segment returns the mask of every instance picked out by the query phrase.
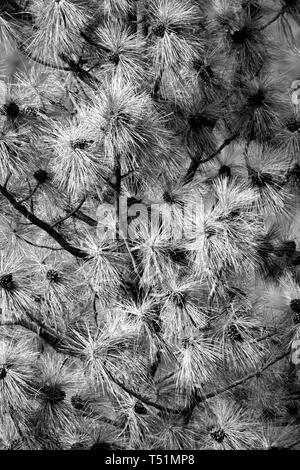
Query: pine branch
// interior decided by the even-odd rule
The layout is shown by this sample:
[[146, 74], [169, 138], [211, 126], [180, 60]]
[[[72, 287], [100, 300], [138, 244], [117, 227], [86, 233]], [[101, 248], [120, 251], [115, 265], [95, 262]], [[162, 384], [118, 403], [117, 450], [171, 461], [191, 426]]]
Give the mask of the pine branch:
[[270, 367], [286, 357], [291, 353], [288, 351], [277, 356], [272, 360], [268, 362], [263, 366], [252, 373], [245, 376], [240, 379], [233, 382], [231, 384], [215, 390], [206, 394], [198, 394], [196, 390], [192, 397], [190, 404], [181, 411], [181, 413], [184, 418], [186, 423], [189, 421], [192, 415], [194, 408], [199, 404], [228, 391], [244, 383], [254, 377], [258, 377], [266, 370]]
[[278, 334], [278, 331], [273, 331], [275, 332], [270, 332], [266, 334], [265, 335], [258, 338], [256, 338], [250, 341], [250, 343], [255, 343], [259, 342], [272, 338]]
[[9, 192], [7, 190], [4, 186], [0, 185], [0, 191], [3, 196], [10, 202], [13, 207], [33, 224], [38, 227], [44, 231], [50, 236], [65, 250], [74, 256], [85, 260], [89, 258], [88, 253], [70, 244], [62, 235], [52, 228], [49, 224], [42, 220], [37, 217], [24, 206], [15, 199], [13, 195]]
[[71, 211], [67, 216], [63, 217], [56, 222], [51, 226], [53, 228], [63, 222], [67, 220], [75, 214], [82, 206], [86, 200], [86, 197], [84, 197], [76, 208]]
[[120, 155], [116, 155], [115, 160], [115, 169], [114, 167], [115, 174], [115, 178], [116, 182], [114, 187], [116, 192], [115, 199], [116, 220], [116, 239], [118, 240], [120, 236], [119, 229], [120, 208], [119, 205], [119, 198], [121, 194], [122, 175], [121, 170], [121, 164]]
[[5, 180], [4, 184], [4, 188], [6, 188], [11, 177], [12, 176], [10, 172], [9, 172]]
[[16, 237], [30, 245], [39, 248], [48, 249], [54, 251], [61, 251], [64, 249], [62, 248], [58, 248], [45, 245], [42, 245], [34, 243], [28, 240], [16, 233], [15, 232]]
[[[17, 324], [33, 332], [39, 336], [44, 340], [55, 350], [59, 353], [75, 357], [82, 358], [82, 354], [73, 350], [69, 346], [64, 337], [60, 336], [56, 331], [51, 328], [47, 326], [42, 322], [34, 317], [30, 312], [26, 312], [31, 321], [31, 322], [24, 319], [20, 320]], [[168, 413], [173, 413], [177, 414], [179, 410], [174, 410], [163, 405], [161, 405], [150, 400], [146, 397], [136, 392], [128, 387], [117, 379], [108, 371], [107, 372], [113, 382], [121, 388], [127, 393], [136, 398], [147, 405]]]
[[121, 179], [123, 180], [124, 179], [135, 172], [136, 170], [134, 169], [132, 170], [131, 170], [121, 175]]
[[294, 447], [299, 444], [300, 444], [300, 439], [299, 439], [290, 445], [286, 447], [286, 449], [290, 449]]
[[244, 383], [250, 379], [256, 377], [260, 376], [264, 371], [281, 360], [287, 357], [290, 353], [289, 351], [276, 356], [273, 360], [272, 360], [266, 363], [265, 365], [258, 369], [254, 372], [247, 375], [229, 385], [218, 389], [205, 395], [200, 397], [196, 402], [200, 403], [216, 396], [234, 388]]
[[124, 384], [114, 377], [113, 377], [111, 373], [107, 371], [108, 374], [111, 378], [111, 380], [126, 392], [132, 396], [133, 396], [139, 400], [147, 405], [155, 408], [161, 411], [163, 411], [167, 413], [173, 413], [177, 414], [178, 412], [179, 411], [170, 408], [151, 401], [146, 397], [143, 396], [129, 388]]
[[147, 30], [145, 18], [146, 12], [146, 1], [144, 0], [139, 0], [136, 2], [137, 14], [137, 32], [140, 37], [144, 37], [147, 36]]
[[71, 69], [72, 68], [61, 65], [62, 66], [58, 65], [52, 63], [38, 58], [34, 56], [24, 47], [22, 43], [18, 42], [17, 43], [18, 47], [21, 52], [29, 59], [39, 64], [49, 68], [55, 69], [61, 71], [71, 71]]
[[283, 15], [285, 10], [284, 9], [283, 7], [273, 18], [259, 29], [259, 31], [261, 31], [265, 29], [271, 25], [275, 22]]
[[33, 196], [36, 192], [40, 186], [40, 183], [37, 183], [35, 187], [27, 197], [20, 201], [18, 202], [21, 204], [22, 204], [32, 198]]
[[218, 148], [217, 150], [210, 155], [204, 159], [201, 159], [202, 153], [199, 153], [196, 157], [192, 158], [192, 160], [183, 181], [185, 185], [192, 181], [200, 165], [209, 161], [216, 157], [222, 150], [232, 142], [235, 140], [239, 133], [235, 133], [230, 137], [226, 139], [225, 140]]
[[97, 84], [99, 83], [96, 77], [92, 76], [89, 72], [85, 70], [77, 63], [69, 57], [64, 54], [60, 54], [60, 58], [66, 65], [60, 65], [54, 64], [48, 61], [43, 60], [36, 57], [25, 48], [22, 43], [18, 42], [17, 45], [21, 52], [29, 59], [43, 66], [61, 71], [69, 72], [73, 72], [77, 77], [86, 83], [90, 85], [93, 83]]
[[[73, 217], [84, 222], [88, 225], [92, 227], [96, 227], [98, 224], [97, 220], [94, 219], [83, 212], [79, 210], [76, 211], [76, 212], [72, 214], [72, 218]], [[68, 209], [67, 209], [63, 209], [67, 212], [71, 211]]]
[[73, 72], [76, 77], [91, 86], [94, 85], [99, 85], [99, 81], [96, 77], [92, 75], [87, 71], [82, 68], [79, 63], [80, 62], [76, 62], [69, 57], [64, 54], [60, 54], [60, 58], [67, 64], [71, 72]]
[[58, 352], [60, 352], [58, 345], [62, 340], [58, 333], [53, 330], [45, 325], [37, 319], [31, 314], [27, 314], [31, 321], [29, 321], [23, 318], [19, 321], [14, 324], [24, 328], [38, 335], [48, 344], [54, 349]]
[[162, 78], [164, 73], [164, 68], [162, 67], [159, 72], [158, 76], [155, 81], [153, 89], [152, 96], [154, 100], [158, 100], [160, 87], [161, 87]]
[[152, 379], [154, 378], [157, 371], [161, 363], [162, 357], [161, 351], [159, 350], [158, 350], [152, 363], [150, 367], [149, 375]]
[[[271, 332], [261, 337], [253, 339], [250, 343], [255, 343], [263, 341], [271, 338], [278, 334], [278, 331], [274, 331], [276, 332]], [[175, 374], [175, 373], [173, 370], [158, 380], [157, 384], [160, 384], [172, 378]]]

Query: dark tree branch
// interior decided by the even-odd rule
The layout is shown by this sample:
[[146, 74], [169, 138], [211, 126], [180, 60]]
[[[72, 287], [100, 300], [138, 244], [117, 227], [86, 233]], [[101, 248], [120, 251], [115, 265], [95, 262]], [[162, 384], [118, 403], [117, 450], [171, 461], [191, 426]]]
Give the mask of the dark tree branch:
[[198, 156], [193, 158], [191, 162], [187, 172], [184, 178], [184, 184], [191, 182], [195, 175], [200, 165], [209, 161], [216, 157], [222, 150], [232, 142], [235, 140], [239, 133], [235, 133], [230, 137], [225, 140], [218, 148], [217, 150], [210, 155], [204, 159], [201, 159], [202, 153], [198, 153], [200, 154]]
[[127, 177], [131, 174], [133, 174], [136, 170], [134, 169], [132, 170], [131, 170], [127, 172], [126, 173], [121, 175], [121, 179], [123, 179]]
[[160, 71], [157, 78], [156, 78], [153, 89], [152, 96], [154, 100], [158, 100], [159, 92], [161, 85], [163, 75], [164, 71], [164, 70], [163, 66], [160, 70]]
[[60, 58], [66, 65], [58, 65], [38, 58], [34, 56], [18, 41], [18, 47], [20, 50], [26, 57], [35, 62], [46, 67], [47, 67], [61, 71], [71, 72], [75, 74], [79, 79], [86, 83], [90, 85], [93, 83], [97, 84], [98, 82], [97, 78], [92, 76], [89, 72], [85, 70], [77, 63], [70, 58], [63, 54], [60, 54]]
[[261, 374], [270, 367], [286, 357], [290, 354], [290, 350], [277, 356], [272, 360], [268, 362], [263, 366], [252, 373], [249, 374], [234, 382], [228, 386], [223, 387], [218, 389], [203, 396], [199, 397], [198, 402], [199, 403], [200, 403], [206, 400], [214, 397], [218, 395], [234, 388], [237, 386], [242, 384], [250, 379], [258, 376]]
[[16, 237], [30, 245], [39, 248], [48, 249], [54, 251], [62, 251], [63, 249], [64, 248], [59, 248], [43, 245], [37, 244], [30, 241], [19, 235], [20, 234], [15, 233]]
[[86, 83], [90, 86], [99, 84], [99, 80], [84, 69], [80, 66], [80, 63], [76, 62], [69, 57], [64, 54], [60, 54], [60, 58], [67, 64], [71, 72], [73, 72], [76, 77], [80, 80]]
[[[277, 334], [279, 333], [276, 330], [275, 332], [271, 332], [261, 337], [253, 339], [250, 343], [254, 343], [266, 340], [271, 338]], [[161, 378], [159, 379], [157, 383], [160, 384], [167, 380], [172, 378], [175, 374], [175, 372], [173, 371], [171, 372], [170, 372]]]
[[6, 188], [8, 184], [9, 180], [11, 176], [11, 173], [9, 172], [5, 180], [4, 184], [4, 188]]
[[23, 54], [25, 55], [31, 60], [37, 63], [46, 67], [55, 69], [61, 71], [71, 71], [71, 69], [72, 68], [61, 65], [56, 65], [33, 56], [19, 41], [18, 43], [18, 47]]
[[161, 411], [163, 411], [169, 413], [173, 413], [177, 414], [179, 412], [178, 411], [159, 404], [154, 402], [153, 402], [146, 397], [143, 396], [127, 387], [127, 386], [111, 375], [111, 373], [107, 371], [109, 376], [110, 376], [111, 380], [126, 392], [132, 396], [133, 396], [144, 403]]
[[273, 331], [275, 332], [270, 332], [265, 335], [258, 338], [254, 338], [254, 339], [249, 342], [251, 343], [255, 343], [269, 339], [270, 339], [277, 335], [278, 333], [278, 331]]
[[35, 187], [27, 197], [20, 201], [18, 202], [21, 204], [22, 204], [32, 198], [32, 197], [36, 192], [40, 186], [40, 183], [37, 183], [37, 185]]
[[260, 28], [260, 32], [261, 31], [265, 29], [275, 22], [284, 14], [284, 8], [282, 8], [272, 19]]
[[145, 19], [146, 13], [146, 1], [144, 0], [138, 0], [136, 3], [137, 13], [136, 17], [137, 27], [137, 32], [140, 37], [144, 37], [147, 36], [147, 27]]
[[[73, 213], [72, 216], [73, 217], [84, 222], [88, 225], [94, 227], [96, 227], [98, 223], [97, 220], [94, 219], [89, 216], [83, 212], [78, 210], [76, 213]], [[65, 209], [66, 213], [67, 212], [71, 211], [69, 209]]]
[[119, 200], [121, 192], [122, 177], [121, 170], [121, 159], [120, 155], [116, 155], [115, 160], [115, 166], [114, 170], [115, 172], [115, 181], [116, 179], [115, 188], [115, 193], [116, 191], [115, 199], [116, 219], [116, 239], [118, 240], [120, 235], [119, 230], [120, 229], [119, 225], [120, 209], [119, 204]]
[[[107, 372], [113, 382], [121, 388], [127, 393], [141, 401], [147, 405], [171, 414], [184, 416], [185, 422], [188, 422], [194, 409], [198, 404], [232, 389], [244, 383], [252, 378], [260, 376], [267, 369], [281, 360], [288, 356], [291, 353], [288, 351], [277, 356], [252, 373], [245, 376], [229, 385], [223, 387], [203, 395], [194, 394], [190, 404], [186, 407], [182, 409], [173, 409], [150, 400], [146, 397], [136, 392], [117, 379], [108, 371]], [[22, 319], [19, 323], [22, 326], [37, 334], [58, 352], [64, 354], [80, 358], [82, 359], [82, 354], [76, 351], [72, 350], [64, 338], [59, 335], [55, 330], [45, 325], [31, 314], [27, 312], [28, 317], [30, 318], [31, 322]]]
[[56, 222], [52, 225], [50, 226], [53, 228], [63, 222], [67, 220], [75, 214], [82, 206], [86, 200], [86, 197], [84, 197], [77, 207], [69, 213], [68, 214], [67, 216], [63, 217]]
[[[45, 325], [39, 320], [35, 318], [32, 314], [27, 312], [27, 316], [30, 318], [30, 322], [25, 319], [20, 320], [17, 324], [31, 331], [39, 336], [53, 348], [56, 352], [75, 357], [82, 358], [82, 354], [71, 349], [63, 337], [59, 335], [56, 331], [49, 327]], [[161, 411], [172, 413], [178, 413], [178, 411], [171, 409], [167, 407], [151, 401], [146, 397], [132, 390], [113, 376], [108, 370], [107, 372], [112, 381], [121, 388], [127, 393], [141, 401], [147, 405], [155, 408]]]
[[32, 213], [24, 206], [15, 199], [13, 195], [9, 192], [7, 190], [4, 186], [0, 185], [0, 191], [3, 196], [10, 202], [13, 207], [33, 224], [38, 227], [45, 232], [50, 236], [65, 250], [74, 256], [86, 260], [90, 257], [88, 253], [70, 244], [62, 235], [52, 228], [49, 224], [42, 220], [37, 217]]
[[219, 395], [228, 391], [244, 383], [254, 377], [258, 377], [267, 369], [281, 360], [288, 356], [291, 353], [288, 351], [277, 356], [255, 371], [228, 385], [203, 395], [196, 392], [192, 397], [191, 401], [188, 406], [184, 408], [181, 412], [182, 415], [185, 419], [185, 424], [189, 421], [192, 415], [194, 408], [200, 403], [204, 402], [209, 399]]
[[25, 320], [27, 319], [22, 319], [18, 322], [16, 324], [36, 334], [44, 340], [48, 344], [54, 349], [58, 352], [61, 352], [58, 345], [60, 344], [62, 340], [58, 333], [53, 330], [45, 325], [37, 319], [31, 314], [27, 313], [27, 315], [31, 321]]

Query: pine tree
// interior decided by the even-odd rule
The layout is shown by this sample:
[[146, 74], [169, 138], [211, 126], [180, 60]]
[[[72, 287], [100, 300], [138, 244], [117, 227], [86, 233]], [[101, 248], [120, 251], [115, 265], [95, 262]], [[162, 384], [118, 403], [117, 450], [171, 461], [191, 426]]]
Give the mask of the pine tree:
[[297, 214], [300, 175], [300, 51], [299, 47], [300, 0], [4, 0], [0, 2], [1, 61], [0, 214], [0, 449], [69, 449], [116, 450], [294, 449], [299, 445], [300, 250]]

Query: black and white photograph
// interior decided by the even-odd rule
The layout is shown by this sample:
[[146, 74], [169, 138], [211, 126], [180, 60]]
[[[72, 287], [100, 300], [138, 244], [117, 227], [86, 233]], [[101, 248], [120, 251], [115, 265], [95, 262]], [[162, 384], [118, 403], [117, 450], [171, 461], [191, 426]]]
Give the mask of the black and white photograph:
[[0, 456], [11, 455], [4, 451], [31, 451], [14, 455], [51, 455], [88, 455], [77, 451], [96, 451], [105, 467], [145, 468], [161, 465], [196, 467], [208, 451], [285, 451], [300, 450], [300, 0], [0, 0]]

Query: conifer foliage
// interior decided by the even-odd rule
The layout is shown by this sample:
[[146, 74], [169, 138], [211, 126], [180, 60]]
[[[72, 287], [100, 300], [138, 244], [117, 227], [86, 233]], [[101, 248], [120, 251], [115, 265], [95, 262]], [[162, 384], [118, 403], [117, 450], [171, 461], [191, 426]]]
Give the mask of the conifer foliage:
[[[297, 205], [299, 201], [300, 135], [300, 50], [297, 45], [300, 21], [300, 0], [0, 0], [1, 75], [0, 132], [0, 449], [51, 450], [61, 449], [126, 450], [150, 449], [185, 450], [295, 449], [299, 445], [300, 399], [300, 244]], [[14, 59], [8, 68], [7, 57]]]

